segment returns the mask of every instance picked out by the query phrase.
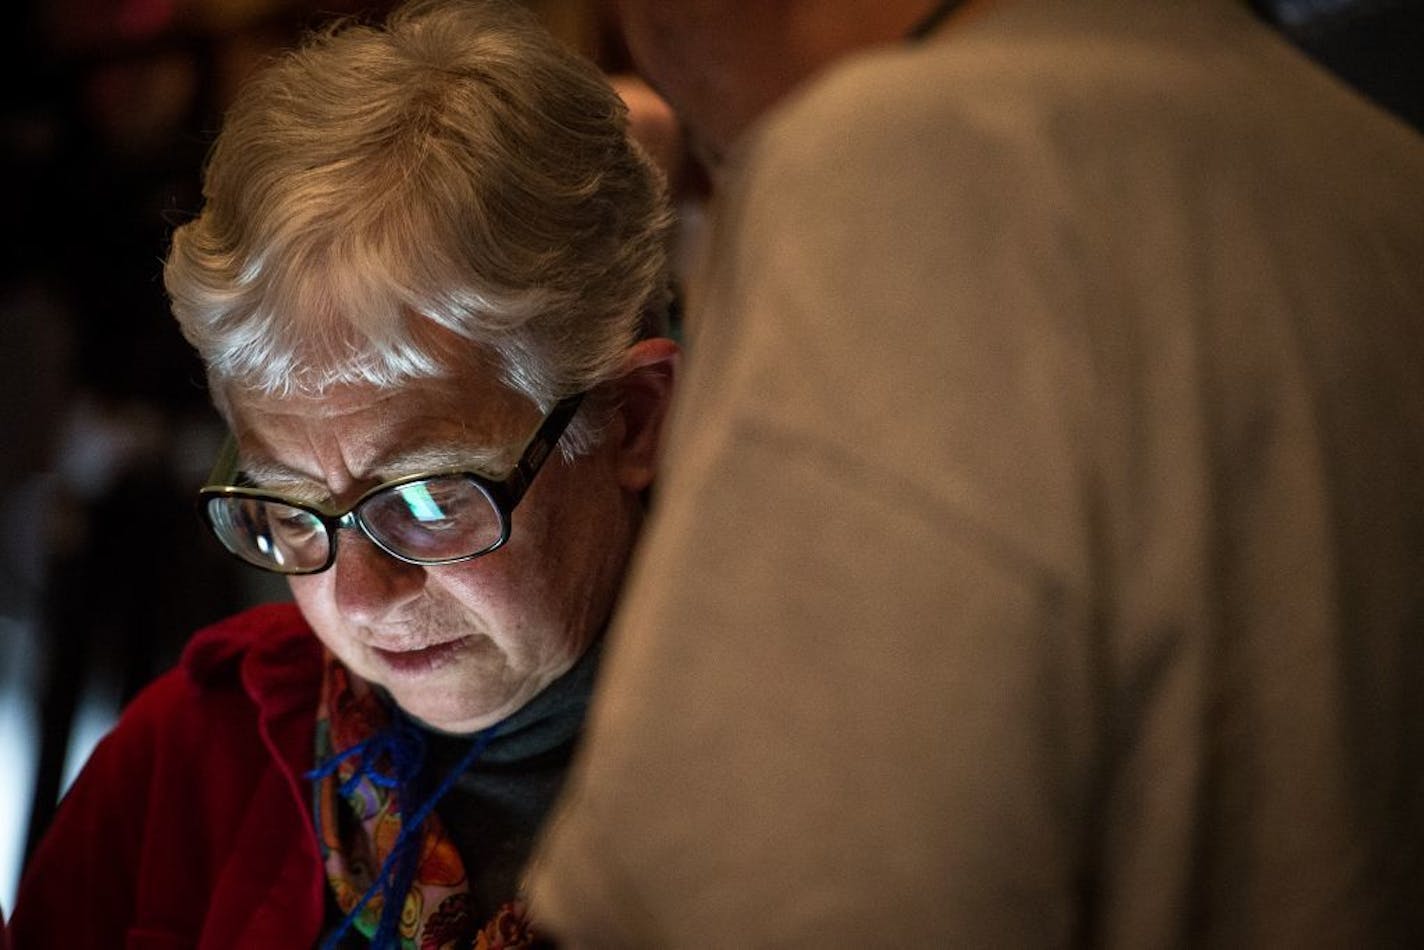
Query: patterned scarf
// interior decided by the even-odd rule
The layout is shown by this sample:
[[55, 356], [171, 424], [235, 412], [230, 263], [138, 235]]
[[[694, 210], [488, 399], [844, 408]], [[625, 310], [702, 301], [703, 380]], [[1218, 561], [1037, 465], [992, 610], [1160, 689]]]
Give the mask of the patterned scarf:
[[349, 672], [328, 652], [326, 656], [316, 730], [316, 768], [308, 776], [314, 780], [314, 812], [320, 849], [334, 897], [345, 918], [322, 945], [335, 948], [350, 928], [366, 936], [376, 950], [523, 950], [540, 946], [528, 925], [522, 902], [504, 903], [482, 928], [473, 919], [468, 881], [463, 862], [433, 807], [493, 739], [494, 727], [478, 734], [463, 759], [429, 795], [422, 796], [419, 785], [425, 737], [405, 716], [393, 714], [367, 682]]

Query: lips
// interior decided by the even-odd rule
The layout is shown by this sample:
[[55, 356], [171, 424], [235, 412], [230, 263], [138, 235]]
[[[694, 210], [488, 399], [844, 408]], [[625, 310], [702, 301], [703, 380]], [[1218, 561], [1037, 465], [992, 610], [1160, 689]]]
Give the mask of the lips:
[[371, 646], [371, 651], [381, 664], [394, 674], [405, 676], [418, 676], [430, 673], [454, 662], [472, 646], [474, 638], [468, 636], [447, 642], [410, 650], [389, 650]]

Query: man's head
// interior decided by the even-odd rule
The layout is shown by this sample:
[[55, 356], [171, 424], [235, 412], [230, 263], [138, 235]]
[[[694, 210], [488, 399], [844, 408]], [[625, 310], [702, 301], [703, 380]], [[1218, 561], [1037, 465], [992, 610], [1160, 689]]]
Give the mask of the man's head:
[[[313, 572], [291, 577], [293, 594], [323, 642], [355, 672], [384, 687], [405, 710], [439, 729], [470, 732], [506, 716], [572, 665], [606, 619], [641, 517], [640, 495], [650, 480], [677, 347], [648, 333], [647, 315], [663, 305], [666, 213], [659, 178], [625, 134], [625, 109], [594, 68], [560, 47], [517, 7], [497, 2], [407, 5], [381, 29], [347, 25], [318, 36], [251, 82], [229, 113], [209, 161], [202, 216], [177, 230], [164, 276], [178, 321], [208, 367], [210, 386], [237, 439], [239, 466], [256, 493], [224, 503], [215, 528], [257, 564]], [[523, 499], [501, 494], [522, 478], [502, 482], [546, 414], [580, 392], [588, 394]], [[475, 525], [507, 518], [509, 540], [491, 550]], [[366, 494], [388, 482], [433, 473], [435, 477]], [[295, 503], [283, 508], [260, 492], [275, 493]]]
[[622, 28], [639, 70], [677, 111], [699, 151], [714, 164], [759, 117], [809, 77], [842, 56], [871, 45], [899, 40], [916, 24], [935, 14], [941, 0], [616, 0]]

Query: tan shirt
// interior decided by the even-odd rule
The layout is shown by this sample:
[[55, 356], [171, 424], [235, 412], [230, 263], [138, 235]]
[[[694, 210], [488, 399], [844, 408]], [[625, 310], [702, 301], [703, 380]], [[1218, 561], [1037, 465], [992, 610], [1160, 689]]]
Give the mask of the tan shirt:
[[707, 283], [692, 303], [699, 331], [652, 523], [613, 637], [581, 764], [532, 876], [536, 914], [581, 947], [843, 946], [1374, 947], [1424, 944], [1424, 143], [1220, 0], [1052, 0], [1004, 5], [923, 47], [887, 50], [840, 67], [762, 125], [715, 225]]

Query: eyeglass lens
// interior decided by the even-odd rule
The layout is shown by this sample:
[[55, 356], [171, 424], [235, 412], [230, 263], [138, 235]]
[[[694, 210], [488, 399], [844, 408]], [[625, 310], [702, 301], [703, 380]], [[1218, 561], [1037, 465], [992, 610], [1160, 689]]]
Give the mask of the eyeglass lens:
[[367, 529], [380, 543], [404, 556], [420, 560], [445, 560], [461, 557], [481, 551], [497, 542], [501, 532], [499, 511], [476, 483], [462, 476], [442, 476], [401, 485], [371, 497], [358, 514]]
[[235, 554], [258, 567], [289, 573], [315, 569], [325, 563], [329, 549], [328, 531], [321, 520], [309, 512], [271, 500], [242, 497], [214, 497], [207, 500], [209, 518], [219, 539]]
[[[357, 518], [374, 541], [400, 557], [429, 562], [453, 560], [478, 554], [496, 545], [501, 537], [502, 521], [496, 504], [476, 482], [463, 476], [453, 475], [423, 479], [392, 487], [368, 497], [356, 510]], [[207, 500], [209, 516], [219, 538], [235, 554], [258, 567], [288, 573], [320, 570], [330, 558], [333, 539], [324, 521], [311, 512], [270, 499], [226, 495]]]

